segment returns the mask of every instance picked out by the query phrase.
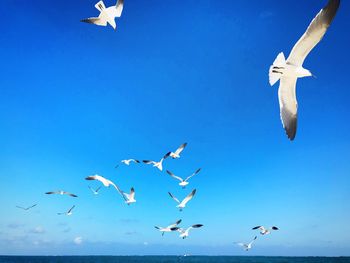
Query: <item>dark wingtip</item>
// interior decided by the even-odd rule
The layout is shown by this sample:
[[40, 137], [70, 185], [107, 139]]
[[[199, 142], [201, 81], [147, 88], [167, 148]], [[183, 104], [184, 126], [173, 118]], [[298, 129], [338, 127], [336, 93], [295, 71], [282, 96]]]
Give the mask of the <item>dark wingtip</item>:
[[262, 226], [255, 226], [257, 227], [253, 227], [252, 230], [255, 230], [261, 227]]
[[279, 228], [275, 226], [273, 226], [272, 229], [275, 230], [279, 230]]

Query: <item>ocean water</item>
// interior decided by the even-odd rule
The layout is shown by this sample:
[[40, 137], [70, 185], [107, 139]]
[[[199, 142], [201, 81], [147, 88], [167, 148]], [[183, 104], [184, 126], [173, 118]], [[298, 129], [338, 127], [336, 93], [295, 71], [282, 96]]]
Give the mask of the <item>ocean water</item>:
[[25, 256], [0, 256], [0, 263], [134, 263], [132, 262], [141, 263], [175, 263], [179, 262], [198, 263], [275, 263], [350, 263], [350, 257], [339, 257], [335, 258], [325, 257], [231, 257], [229, 256], [225, 257], [219, 256], [215, 257], [201, 256], [189, 256], [185, 257], [175, 256], [75, 256], [71, 257], [67, 256], [61, 257], [60, 256], [54, 257], [49, 256], [47, 257]]

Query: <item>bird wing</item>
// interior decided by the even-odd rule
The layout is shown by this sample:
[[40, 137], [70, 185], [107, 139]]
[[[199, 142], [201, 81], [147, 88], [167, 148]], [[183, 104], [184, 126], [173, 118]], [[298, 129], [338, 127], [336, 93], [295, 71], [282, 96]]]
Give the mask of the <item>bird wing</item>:
[[192, 199], [196, 192], [196, 189], [195, 189], [184, 199], [183, 200], [181, 203], [183, 205], [184, 205]]
[[48, 192], [44, 193], [49, 195], [52, 194], [58, 194], [57, 190], [56, 192], [52, 191], [51, 192]]
[[82, 19], [81, 22], [92, 24], [98, 25], [101, 26], [106, 26], [107, 24], [107, 20], [105, 19], [103, 19], [99, 17], [92, 17], [90, 18]]
[[20, 209], [27, 210], [26, 208], [19, 206], [15, 206]]
[[325, 34], [332, 21], [335, 16], [340, 4], [340, 0], [329, 0], [328, 4], [322, 9], [312, 21], [306, 31], [293, 48], [287, 60], [290, 63], [296, 66], [301, 66], [303, 63], [306, 57], [317, 44], [318, 44]]
[[282, 122], [284, 128], [289, 139], [292, 140], [295, 138], [297, 127], [297, 110], [298, 104], [297, 106], [296, 91], [296, 83], [297, 79], [294, 77], [281, 77], [278, 93], [280, 109], [280, 115]]
[[79, 197], [77, 195], [67, 192], [64, 191], [63, 194], [73, 197]]
[[239, 242], [234, 243], [239, 246], [240, 246], [244, 247], [245, 245], [246, 244]]
[[75, 205], [73, 205], [68, 211], [67, 213], [70, 213], [75, 207]]
[[180, 201], [174, 196], [169, 192], [168, 193], [172, 199], [176, 201], [178, 203], [180, 203]]
[[31, 206], [26, 209], [28, 210], [35, 207], [36, 206], [38, 205], [36, 204], [35, 204]]
[[175, 152], [176, 155], [179, 155], [184, 149], [187, 145], [187, 143], [184, 143], [181, 145], [180, 146]]
[[186, 229], [186, 232], [190, 231], [190, 230], [195, 228], [199, 228], [203, 226], [202, 224], [196, 224], [194, 225], [193, 225], [190, 227]]
[[166, 227], [170, 229], [175, 227], [180, 224], [182, 220], [181, 219], [175, 222], [175, 223], [168, 226], [169, 227]]
[[260, 229], [262, 226], [255, 226], [257, 227], [253, 227], [252, 230]]
[[201, 171], [201, 168], [197, 169], [194, 173], [187, 177], [184, 181], [187, 181], [192, 177], [197, 174]]
[[107, 14], [112, 18], [119, 17], [117, 18], [121, 17], [121, 13], [122, 15], [124, 1], [122, 0], [118, 0], [115, 6], [112, 6], [106, 9]]
[[143, 160], [143, 163], [148, 164], [156, 164], [156, 162], [154, 161], [147, 160]]
[[279, 228], [275, 226], [272, 226], [271, 229], [274, 230], [279, 230]]
[[257, 236], [255, 236], [255, 238], [248, 244], [250, 245], [254, 244], [253, 243], [257, 238]]
[[172, 177], [182, 182], [184, 180], [182, 178], [175, 175], [170, 171], [168, 170], [165, 171]]
[[98, 192], [101, 188], [101, 186], [97, 188], [95, 192]]

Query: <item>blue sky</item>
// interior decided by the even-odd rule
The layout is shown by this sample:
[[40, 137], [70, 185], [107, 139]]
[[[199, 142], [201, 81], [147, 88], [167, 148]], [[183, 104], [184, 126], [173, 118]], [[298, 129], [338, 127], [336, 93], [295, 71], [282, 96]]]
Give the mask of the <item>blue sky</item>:
[[[277, 225], [282, 229], [268, 237], [260, 237], [248, 255], [350, 255], [349, 219], [350, 125], [348, 121], [350, 92], [348, 87], [349, 35], [345, 33], [350, 24], [347, 18], [350, 8], [348, 1], [343, 1], [335, 20], [325, 37], [309, 56], [304, 65], [318, 77], [298, 80], [299, 123], [296, 141], [288, 141], [280, 124], [276, 85], [271, 88], [268, 83], [268, 68], [280, 51], [288, 54], [311, 20], [327, 1], [239, 1], [189, 0], [182, 4], [177, 1], [125, 1], [123, 15], [117, 22], [118, 30], [79, 23], [80, 19], [98, 14], [94, 7], [95, 1], [45, 1], [5, 0], [2, 18], [0, 41], [1, 72], [0, 85], [0, 172], [2, 176], [0, 199], [2, 210], [0, 221], [0, 254], [182, 254], [241, 255], [246, 253], [232, 244], [236, 241], [248, 241], [256, 234], [249, 229], [256, 225]], [[142, 165], [113, 169], [119, 160], [126, 158], [157, 159], [184, 142], [189, 143], [180, 160], [166, 160], [164, 167], [183, 177], [201, 167], [201, 173], [192, 179], [186, 191], [179, 188], [175, 180], [149, 166]], [[99, 184], [85, 181], [85, 176], [98, 173], [114, 181], [125, 191], [135, 186], [137, 204], [127, 207], [113, 189], [104, 188], [98, 197], [93, 196], [87, 187]], [[181, 241], [175, 233], [162, 237], [153, 225], [166, 225], [181, 218], [184, 226], [200, 223], [205, 227], [192, 233], [189, 239]], [[188, 194], [195, 187], [198, 193], [181, 214], [166, 192], [170, 191], [181, 198]], [[79, 199], [57, 196], [45, 196], [44, 192], [61, 188], [79, 195]], [[59, 217], [55, 213], [64, 211], [75, 204], [77, 209], [72, 217]], [[16, 205], [28, 206], [38, 202], [38, 207], [26, 213], [17, 209]], [[108, 7], [115, 1], [104, 1]], [[80, 236], [82, 242], [73, 242]]]

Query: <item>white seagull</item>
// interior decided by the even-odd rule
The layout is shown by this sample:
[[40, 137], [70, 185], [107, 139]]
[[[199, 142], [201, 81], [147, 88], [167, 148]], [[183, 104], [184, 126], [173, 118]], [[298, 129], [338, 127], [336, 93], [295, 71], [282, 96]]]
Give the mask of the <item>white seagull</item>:
[[131, 162], [138, 163], [140, 163], [140, 161], [135, 159], [124, 159], [126, 160], [122, 160], [121, 163], [123, 163], [128, 166], [129, 166]]
[[181, 211], [185, 208], [187, 203], [193, 198], [196, 192], [196, 189], [194, 189], [191, 193], [180, 202], [178, 199], [169, 192], [168, 193], [172, 199], [176, 201], [178, 203], [179, 203], [176, 207]]
[[45, 194], [49, 195], [53, 194], [66, 195], [73, 197], [78, 197], [77, 195], [61, 190], [56, 191], [46, 192]]
[[175, 175], [171, 172], [169, 170], [165, 171], [171, 176], [176, 179], [180, 181], [179, 185], [183, 187], [181, 188], [185, 188], [189, 183], [188, 180], [192, 177], [197, 174], [201, 171], [201, 168], [198, 169], [192, 174], [185, 179], [183, 179], [180, 177]]
[[252, 247], [253, 242], [257, 239], [257, 236], [255, 236], [255, 237], [251, 242], [247, 244], [243, 243], [236, 243], [237, 245], [242, 247], [247, 251], [251, 249]]
[[180, 158], [180, 154], [184, 149], [187, 145], [187, 143], [182, 143], [184, 144], [180, 145], [178, 149], [174, 152], [170, 152], [170, 157], [172, 157], [174, 159]]
[[182, 220], [181, 219], [175, 222], [175, 223], [170, 225], [166, 227], [155, 226], [155, 228], [159, 230], [161, 233], [162, 231], [162, 236], [164, 236], [165, 232], [169, 232], [176, 231], [176, 228], [175, 230], [171, 230], [171, 229], [176, 227], [180, 224]]
[[181, 228], [177, 227], [172, 228], [171, 230], [173, 231], [175, 230], [179, 232], [180, 234], [180, 238], [184, 239], [189, 236], [189, 232], [190, 230], [195, 228], [199, 228], [203, 226], [202, 224], [196, 224], [186, 229]]
[[332, 21], [335, 16], [340, 4], [340, 0], [329, 0], [328, 4], [322, 9], [312, 21], [304, 34], [294, 46], [287, 60], [282, 52], [276, 58], [269, 70], [269, 80], [271, 87], [280, 79], [280, 84], [278, 93], [280, 108], [280, 114], [283, 126], [289, 139], [292, 140], [295, 138], [297, 127], [297, 110], [298, 106], [296, 98], [296, 83], [298, 78], [313, 76], [311, 72], [303, 67], [304, 60], [314, 47], [318, 44], [325, 34]]
[[81, 22], [83, 22], [97, 25], [102, 26], [107, 26], [107, 23], [108, 24], [112, 26], [114, 30], [116, 30], [116, 26], [115, 19], [117, 16], [119, 18], [121, 16], [123, 8], [123, 4], [124, 0], [118, 0], [116, 4], [116, 5], [106, 8], [103, 1], [99, 1], [95, 6], [96, 9], [100, 11], [100, 13], [98, 17], [93, 17], [81, 20]]
[[266, 228], [263, 226], [257, 226], [253, 228], [252, 229], [252, 230], [256, 230], [258, 229], [260, 230], [260, 234], [262, 235], [266, 235], [271, 233], [272, 230], [279, 230], [279, 228], [275, 226], [269, 227], [271, 228]]
[[126, 204], [131, 205], [129, 204], [136, 203], [135, 196], [135, 191], [133, 187], [132, 187], [129, 194], [123, 191], [118, 188], [120, 190], [118, 190], [124, 199]]
[[64, 215], [71, 216], [73, 214], [72, 211], [75, 207], [75, 205], [71, 207], [67, 212], [61, 213], [56, 213], [59, 215]]
[[161, 171], [163, 170], [163, 166], [162, 165], [164, 160], [168, 157], [169, 157], [170, 153], [170, 152], [165, 155], [163, 157], [159, 162], [157, 162], [149, 160], [144, 160], [142, 161], [146, 164], [152, 164], [154, 168], [155, 167], [157, 168]]
[[100, 188], [101, 190], [101, 186], [99, 187], [95, 190], [91, 187], [89, 185], [88, 187], [92, 192], [94, 195], [98, 195], [99, 193]]
[[18, 208], [26, 211], [28, 211], [30, 209], [35, 207], [36, 206], [38, 205], [36, 204], [33, 205], [28, 207], [15, 206]]

